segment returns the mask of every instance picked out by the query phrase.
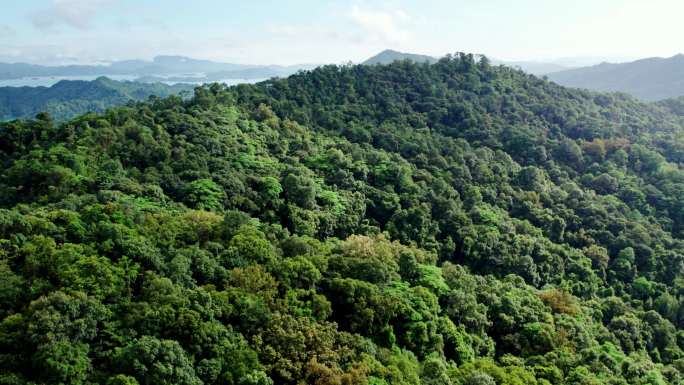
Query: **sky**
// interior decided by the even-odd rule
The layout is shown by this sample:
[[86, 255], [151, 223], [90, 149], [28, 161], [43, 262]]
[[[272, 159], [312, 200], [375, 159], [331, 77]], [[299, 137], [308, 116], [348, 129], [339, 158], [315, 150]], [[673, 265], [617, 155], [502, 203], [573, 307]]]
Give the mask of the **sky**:
[[670, 57], [683, 51], [684, 23], [679, 21], [684, 13], [684, 1], [679, 0], [402, 0], [355, 1], [288, 0], [0, 0], [0, 61], [46, 64], [95, 63], [129, 59], [150, 59], [157, 55], [180, 55], [226, 62], [249, 64], [304, 64], [359, 62], [384, 49], [389, 49], [439, 56], [455, 52], [481, 53], [493, 58], [505, 60], [552, 61], [566, 64], [599, 61], [623, 61], [652, 56]]

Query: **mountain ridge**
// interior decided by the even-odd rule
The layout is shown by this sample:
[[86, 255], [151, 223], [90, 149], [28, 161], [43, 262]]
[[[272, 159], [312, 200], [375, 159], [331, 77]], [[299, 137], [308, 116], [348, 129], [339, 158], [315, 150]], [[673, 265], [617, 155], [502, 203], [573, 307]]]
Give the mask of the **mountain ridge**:
[[548, 74], [549, 79], [564, 86], [589, 89], [597, 91], [618, 92], [626, 92], [647, 101], [655, 101], [682, 96], [684, 95], [684, 54], [679, 54], [668, 58], [654, 57], [641, 59], [625, 63], [610, 63], [604, 62], [594, 66], [577, 68]]
[[0, 120], [10, 120], [20, 118], [30, 118], [41, 112], [46, 112], [59, 121], [66, 120], [87, 112], [102, 112], [108, 108], [124, 104], [130, 101], [142, 101], [151, 96], [164, 97], [192, 92], [195, 86], [187, 84], [168, 85], [160, 83], [143, 83], [128, 81], [117, 81], [102, 76], [92, 81], [72, 80], [62, 80], [49, 87], [0, 87]]

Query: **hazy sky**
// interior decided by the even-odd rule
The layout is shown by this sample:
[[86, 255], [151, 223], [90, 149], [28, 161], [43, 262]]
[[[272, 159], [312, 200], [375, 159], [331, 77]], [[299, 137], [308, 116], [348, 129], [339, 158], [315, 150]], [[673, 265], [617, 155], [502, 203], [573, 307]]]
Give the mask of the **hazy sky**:
[[671, 56], [684, 50], [684, 21], [684, 0], [436, 0], [407, 1], [242, 0], [0, 0], [0, 61], [25, 61], [39, 63], [92, 62], [136, 58], [147, 59], [159, 54], [176, 54], [223, 61], [257, 64], [334, 63], [362, 60], [385, 48], [436, 55], [459, 51], [478, 53], [505, 60], [546, 60], [571, 57], [596, 57], [616, 60], [653, 56]]

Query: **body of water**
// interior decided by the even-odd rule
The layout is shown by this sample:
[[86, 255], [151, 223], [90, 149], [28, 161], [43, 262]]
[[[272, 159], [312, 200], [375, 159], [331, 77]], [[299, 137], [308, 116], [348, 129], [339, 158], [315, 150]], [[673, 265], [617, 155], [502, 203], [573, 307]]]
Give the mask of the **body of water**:
[[91, 76], [56, 76], [34, 77], [29, 77], [13, 79], [0, 80], [0, 87], [19, 87], [26, 86], [35, 87], [42, 86], [49, 87], [62, 80], [78, 80], [91, 81], [101, 76], [105, 76], [113, 80], [134, 80], [138, 77], [134, 75], [93, 75]]
[[[21, 87], [25, 86], [34, 87], [42, 86], [49, 87], [62, 80], [78, 80], [91, 81], [101, 76], [104, 76], [113, 80], [124, 81], [133, 81], [141, 77], [137, 75], [114, 75], [102, 74], [104, 75], [80, 76], [55, 76], [33, 77], [28, 77], [13, 79], [0, 80], [0, 87]], [[181, 83], [190, 84], [195, 84], [199, 85], [207, 82], [202, 75], [196, 76], [197, 80], [187, 74], [169, 75], [158, 76], [160, 82], [170, 85]], [[230, 86], [245, 83], [255, 83], [268, 79], [223, 79], [219, 81]], [[183, 76], [183, 82], [163, 79], [171, 79], [178, 76]]]

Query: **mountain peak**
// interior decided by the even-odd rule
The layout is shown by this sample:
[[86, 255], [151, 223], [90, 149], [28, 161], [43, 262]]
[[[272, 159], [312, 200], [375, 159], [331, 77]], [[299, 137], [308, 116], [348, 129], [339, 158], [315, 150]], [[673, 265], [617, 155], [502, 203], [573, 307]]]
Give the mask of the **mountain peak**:
[[431, 56], [418, 54], [406, 53], [390, 49], [386, 49], [361, 63], [365, 65], [384, 64], [389, 64], [395, 61], [409, 60], [420, 63], [426, 62], [429, 63], [434, 63], [438, 60]]
[[184, 63], [190, 61], [195, 61], [195, 60], [187, 57], [175, 55], [160, 55], [153, 58], [153, 62], [158, 63], [179, 63], [177, 62]]
[[384, 55], [397, 54], [401, 55], [403, 54], [407, 54], [396, 50], [390, 49], [386, 49], [382, 51], [377, 55]]

